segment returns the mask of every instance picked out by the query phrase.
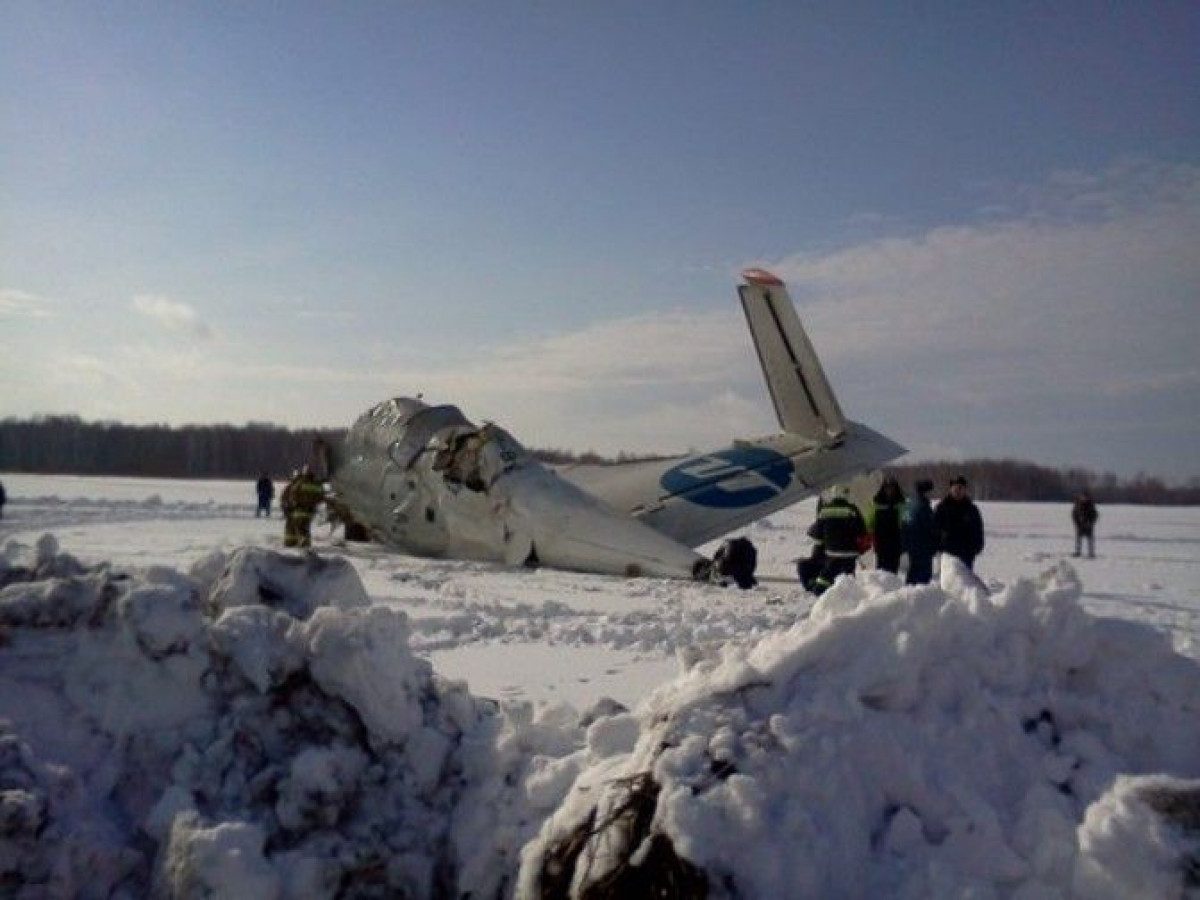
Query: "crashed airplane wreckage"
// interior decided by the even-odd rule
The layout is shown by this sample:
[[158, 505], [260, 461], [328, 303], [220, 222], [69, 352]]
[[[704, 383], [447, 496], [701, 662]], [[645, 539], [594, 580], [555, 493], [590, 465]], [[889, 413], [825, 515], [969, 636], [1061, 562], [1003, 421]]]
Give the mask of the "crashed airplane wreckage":
[[333, 509], [347, 522], [347, 537], [367, 537], [411, 554], [550, 567], [615, 575], [752, 582], [736, 554], [718, 554], [717, 564], [692, 549], [836, 484], [872, 471], [904, 452], [903, 448], [865, 426], [845, 419], [781, 279], [757, 268], [744, 273], [739, 295], [783, 432], [753, 439], [740, 439], [714, 452], [623, 464], [550, 467], [538, 461], [504, 429], [490, 422], [476, 427], [453, 405], [430, 406], [417, 399], [397, 398], [379, 404], [357, 419], [340, 448], [328, 448]]

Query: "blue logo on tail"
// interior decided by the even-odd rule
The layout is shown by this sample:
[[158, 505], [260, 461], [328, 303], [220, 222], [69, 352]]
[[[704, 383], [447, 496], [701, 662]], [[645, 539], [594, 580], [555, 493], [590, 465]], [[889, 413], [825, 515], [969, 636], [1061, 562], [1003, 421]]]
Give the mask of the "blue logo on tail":
[[689, 459], [665, 472], [659, 484], [670, 493], [685, 494], [689, 502], [708, 507], [737, 508], [752, 506], [774, 498], [791, 484], [795, 468], [789, 458], [766, 448], [754, 447], [736, 447]]

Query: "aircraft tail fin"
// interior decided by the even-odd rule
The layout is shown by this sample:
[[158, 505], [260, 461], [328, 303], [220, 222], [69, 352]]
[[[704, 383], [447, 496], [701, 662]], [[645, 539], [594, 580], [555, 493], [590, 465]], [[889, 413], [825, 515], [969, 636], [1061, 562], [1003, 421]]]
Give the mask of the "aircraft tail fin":
[[846, 431], [846, 421], [813, 347], [804, 330], [783, 281], [762, 269], [749, 269], [742, 273], [746, 284], [739, 286], [739, 294], [779, 422], [785, 431], [821, 442], [840, 436]]

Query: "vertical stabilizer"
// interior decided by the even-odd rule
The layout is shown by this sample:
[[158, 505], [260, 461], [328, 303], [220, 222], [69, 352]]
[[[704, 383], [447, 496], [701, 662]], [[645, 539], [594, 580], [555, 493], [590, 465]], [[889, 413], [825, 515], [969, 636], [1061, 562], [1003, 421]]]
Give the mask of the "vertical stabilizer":
[[749, 269], [742, 273], [746, 283], [739, 287], [739, 294], [780, 424], [785, 431], [821, 442], [842, 435], [846, 429], [846, 421], [813, 347], [804, 330], [783, 282], [777, 277], [761, 269]]

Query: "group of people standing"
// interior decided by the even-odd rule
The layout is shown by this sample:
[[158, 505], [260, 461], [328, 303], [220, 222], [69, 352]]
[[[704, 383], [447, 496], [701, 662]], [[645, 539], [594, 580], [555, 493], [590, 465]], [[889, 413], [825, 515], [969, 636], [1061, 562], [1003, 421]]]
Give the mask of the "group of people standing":
[[960, 558], [969, 569], [984, 547], [983, 520], [978, 508], [969, 495], [967, 480], [962, 475], [953, 479], [946, 494], [935, 508], [928, 497], [935, 485], [928, 479], [918, 480], [914, 486], [914, 497], [907, 498], [895, 477], [887, 476], [876, 493], [866, 518], [848, 498], [844, 488], [834, 487], [819, 501], [817, 517], [807, 534], [815, 541], [812, 555], [799, 563], [799, 575], [806, 588], [818, 595], [830, 587], [839, 575], [854, 573], [859, 556], [874, 546], [877, 568], [895, 573], [899, 571], [901, 556], [907, 553], [909, 562], [906, 578], [907, 584], [926, 584], [932, 579], [933, 559], [938, 552], [947, 553]]

